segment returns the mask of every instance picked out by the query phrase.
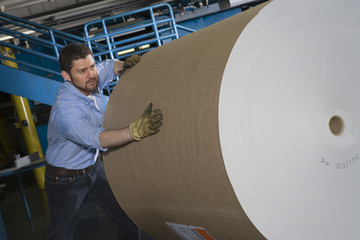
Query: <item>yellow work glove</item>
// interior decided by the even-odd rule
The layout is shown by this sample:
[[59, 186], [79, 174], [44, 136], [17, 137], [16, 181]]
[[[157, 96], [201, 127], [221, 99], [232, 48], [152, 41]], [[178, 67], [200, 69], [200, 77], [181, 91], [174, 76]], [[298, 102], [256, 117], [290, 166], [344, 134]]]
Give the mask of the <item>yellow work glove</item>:
[[129, 127], [131, 136], [134, 140], [139, 141], [143, 138], [157, 133], [161, 130], [159, 128], [162, 124], [162, 115], [161, 110], [157, 109], [156, 110], [152, 110], [152, 103], [150, 103], [147, 108], [144, 112], [142, 116], [136, 121], [131, 123]]
[[140, 60], [140, 56], [138, 55], [133, 55], [125, 59], [124, 64], [124, 69], [127, 69], [132, 67], [136, 65]]

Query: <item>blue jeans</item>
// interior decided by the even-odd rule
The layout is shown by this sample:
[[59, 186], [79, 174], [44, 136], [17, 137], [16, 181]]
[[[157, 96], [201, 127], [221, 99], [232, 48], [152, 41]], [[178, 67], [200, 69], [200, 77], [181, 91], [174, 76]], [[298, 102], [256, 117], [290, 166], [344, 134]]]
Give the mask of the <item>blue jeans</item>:
[[82, 174], [79, 176], [70, 176], [58, 175], [45, 171], [45, 187], [48, 201], [49, 213], [48, 240], [69, 240], [73, 239], [73, 235], [78, 221], [79, 209], [87, 196], [92, 197], [99, 206], [109, 213], [118, 226], [118, 233], [119, 239], [128, 240], [138, 240], [138, 229], [134, 223], [127, 216], [118, 203], [112, 192], [105, 174], [103, 163], [99, 158], [94, 167], [90, 172]]

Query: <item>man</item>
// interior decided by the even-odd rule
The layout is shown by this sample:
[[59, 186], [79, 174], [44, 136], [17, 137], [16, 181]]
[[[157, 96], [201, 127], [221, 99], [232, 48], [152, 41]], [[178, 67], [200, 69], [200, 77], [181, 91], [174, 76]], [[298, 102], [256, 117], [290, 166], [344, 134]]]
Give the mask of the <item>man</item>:
[[95, 202], [110, 214], [117, 224], [119, 231], [119, 239], [129, 240], [138, 239], [138, 229], [120, 207], [111, 190], [106, 177], [100, 151], [105, 151], [109, 148], [126, 144], [135, 140], [139, 141], [143, 138], [157, 133], [161, 124], [162, 115], [160, 110], [151, 110], [151, 103], [142, 116], [127, 128], [107, 130], [102, 128], [102, 122], [104, 111], [104, 105], [99, 91], [125, 69], [133, 66], [140, 60], [140, 56], [132, 56], [123, 62], [116, 60], [107, 60], [96, 66], [91, 50], [85, 45], [79, 44], [70, 44], [61, 50], [59, 58], [59, 64], [62, 76], [66, 80], [60, 87], [51, 111], [48, 128], [48, 140], [49, 144], [46, 154], [45, 188], [47, 194], [49, 209], [49, 218], [48, 239], [56, 239], [63, 240], [72, 239], [78, 219], [79, 210], [86, 196], [94, 198]]

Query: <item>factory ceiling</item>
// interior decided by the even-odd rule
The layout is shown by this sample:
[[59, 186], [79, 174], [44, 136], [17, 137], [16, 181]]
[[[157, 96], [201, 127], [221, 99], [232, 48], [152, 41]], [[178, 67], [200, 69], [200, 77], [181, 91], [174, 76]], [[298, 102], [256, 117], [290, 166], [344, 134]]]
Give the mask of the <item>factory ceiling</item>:
[[18, 17], [61, 30], [67, 29], [83, 25], [87, 22], [107, 16], [114, 15], [144, 7], [158, 3], [171, 2], [171, 0], [166, 1], [152, 0], [0, 0], [0, 7], [2, 12]]

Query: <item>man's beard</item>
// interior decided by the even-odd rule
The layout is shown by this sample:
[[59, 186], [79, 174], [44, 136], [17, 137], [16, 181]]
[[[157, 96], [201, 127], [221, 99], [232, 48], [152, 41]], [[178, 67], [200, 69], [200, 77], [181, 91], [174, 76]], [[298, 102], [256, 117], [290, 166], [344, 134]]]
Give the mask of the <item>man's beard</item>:
[[[85, 86], [85, 88], [82, 87], [77, 85], [71, 76], [70, 75], [72, 85], [76, 87], [79, 90], [83, 92], [88, 94], [92, 91], [96, 90], [98, 87], [98, 81], [97, 77], [90, 78], [86, 83]], [[96, 81], [96, 83], [95, 87], [91, 88], [88, 88], [87, 86], [90, 81]]]

